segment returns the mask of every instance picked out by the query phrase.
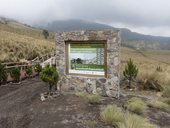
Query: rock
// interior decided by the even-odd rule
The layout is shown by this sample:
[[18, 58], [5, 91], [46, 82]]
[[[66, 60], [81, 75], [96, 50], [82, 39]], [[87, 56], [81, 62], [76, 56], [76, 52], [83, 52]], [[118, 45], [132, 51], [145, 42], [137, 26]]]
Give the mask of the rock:
[[41, 94], [41, 101], [45, 101], [45, 99], [44, 94]]

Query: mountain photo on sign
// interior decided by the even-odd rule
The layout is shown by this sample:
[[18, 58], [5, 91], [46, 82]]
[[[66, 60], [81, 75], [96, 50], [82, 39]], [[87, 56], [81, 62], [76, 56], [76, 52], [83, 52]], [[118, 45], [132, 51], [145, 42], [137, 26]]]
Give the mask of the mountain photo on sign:
[[76, 43], [72, 42], [74, 43], [70, 43], [68, 47], [69, 55], [69, 73], [72, 74], [76, 74], [91, 75], [95, 75], [104, 76], [105, 74], [105, 47], [104, 43]]

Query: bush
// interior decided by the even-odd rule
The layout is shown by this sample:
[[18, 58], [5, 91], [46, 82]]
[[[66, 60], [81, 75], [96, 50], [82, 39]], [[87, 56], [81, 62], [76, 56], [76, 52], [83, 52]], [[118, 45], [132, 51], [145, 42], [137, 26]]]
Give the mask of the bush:
[[156, 126], [149, 124], [148, 124], [146, 119], [137, 115], [128, 113], [127, 112], [124, 116], [124, 118], [125, 118], [123, 122], [119, 123], [118, 126], [120, 128], [158, 128]]
[[7, 80], [7, 76], [8, 78], [7, 73], [5, 69], [5, 66], [0, 63], [0, 84], [1, 86], [2, 82], [6, 82]]
[[40, 64], [36, 64], [35, 66], [35, 70], [38, 74], [39, 75], [42, 70], [42, 66]]
[[19, 68], [14, 68], [13, 70], [12, 68], [11, 75], [12, 79], [13, 77], [14, 82], [18, 83], [20, 80], [20, 74], [21, 76]]
[[170, 105], [168, 105], [168, 104], [161, 101], [157, 101], [153, 100], [149, 102], [148, 105], [148, 106], [156, 108], [163, 110], [168, 111], [170, 112]]
[[123, 122], [124, 122], [124, 115], [121, 109], [115, 105], [109, 105], [105, 108], [104, 109], [100, 114], [100, 117], [103, 122], [109, 125], [116, 126], [120, 123]]
[[127, 108], [129, 108], [127, 109], [137, 114], [144, 114], [145, 110], [146, 110], [147, 106], [140, 98], [135, 97], [133, 98], [129, 101]]
[[136, 78], [138, 73], [138, 69], [131, 59], [130, 58], [128, 62], [127, 60], [127, 66], [126, 64], [125, 68], [123, 72], [123, 74], [126, 80], [127, 79], [129, 82], [129, 88], [131, 88], [131, 81]]
[[30, 77], [32, 75], [33, 71], [32, 72], [32, 67], [27, 67], [25, 71], [26, 71], [26, 74]]
[[49, 91], [52, 91], [52, 87], [57, 85], [57, 84], [59, 80], [59, 75], [56, 68], [48, 66], [47, 66], [44, 68], [43, 69], [41, 73], [41, 79], [49, 85]]
[[166, 85], [164, 89], [163, 94], [165, 97], [170, 97], [170, 84], [168, 85]]
[[98, 104], [100, 101], [100, 96], [95, 94], [88, 94], [87, 96], [86, 94], [87, 101], [91, 104]]

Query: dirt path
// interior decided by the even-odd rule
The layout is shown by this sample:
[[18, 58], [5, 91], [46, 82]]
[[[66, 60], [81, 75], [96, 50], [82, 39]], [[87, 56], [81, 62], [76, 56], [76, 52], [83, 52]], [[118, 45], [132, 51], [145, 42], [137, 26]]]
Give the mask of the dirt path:
[[[0, 128], [83, 128], [83, 120], [89, 120], [87, 119], [94, 120], [98, 120], [99, 114], [98, 116], [100, 106], [91, 106], [86, 103], [87, 102], [82, 101], [82, 98], [77, 97], [74, 95], [63, 95], [54, 99], [47, 100], [44, 102], [40, 101], [40, 94], [43, 92], [47, 91], [47, 87], [44, 83], [39, 80], [35, 78], [32, 79], [23, 81], [21, 85], [11, 85], [0, 87], [0, 94], [4, 94], [0, 96]], [[103, 124], [99, 123], [97, 123], [96, 128], [104, 128]], [[5, 89], [6, 93], [3, 93]]]

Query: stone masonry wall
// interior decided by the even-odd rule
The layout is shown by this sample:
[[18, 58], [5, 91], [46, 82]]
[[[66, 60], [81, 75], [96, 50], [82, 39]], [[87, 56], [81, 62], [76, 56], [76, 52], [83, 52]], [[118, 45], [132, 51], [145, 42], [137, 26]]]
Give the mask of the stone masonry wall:
[[[110, 29], [112, 30], [96, 31], [84, 31], [64, 32], [60, 32], [56, 33], [56, 67], [58, 70], [60, 76], [60, 80], [59, 83], [62, 88], [65, 88], [70, 89], [76, 91], [86, 91], [90, 93], [97, 93], [103, 96], [118, 97], [119, 97], [119, 90], [120, 70], [120, 41], [119, 30], [115, 29]], [[68, 41], [92, 41], [90, 40], [95, 41], [106, 40], [107, 42], [107, 77], [98, 77], [80, 76], [70, 75], [66, 74], [66, 55], [65, 42]]]

